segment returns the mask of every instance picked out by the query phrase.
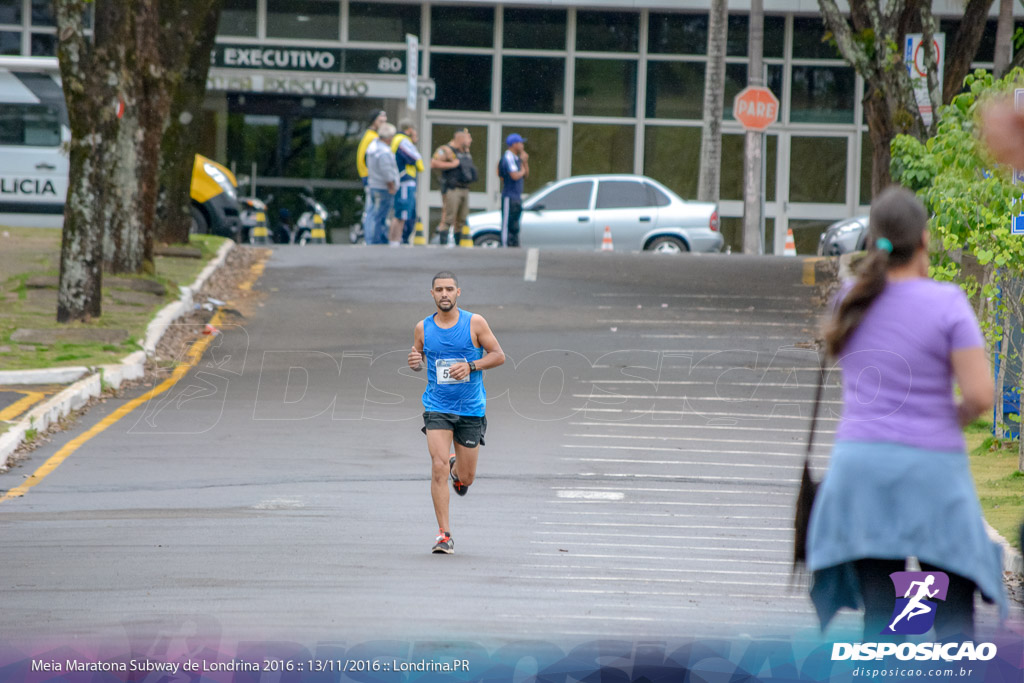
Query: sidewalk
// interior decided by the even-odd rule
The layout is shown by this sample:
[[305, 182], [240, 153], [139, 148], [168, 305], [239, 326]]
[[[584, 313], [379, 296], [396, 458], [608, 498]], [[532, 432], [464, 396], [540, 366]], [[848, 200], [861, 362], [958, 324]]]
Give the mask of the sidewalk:
[[[192, 283], [180, 288], [179, 298], [161, 309], [152, 317], [139, 344], [142, 348], [131, 353], [116, 363], [80, 366], [46, 367], [16, 370], [0, 370], [0, 385], [70, 384], [65, 388], [34, 407], [0, 435], [0, 471], [8, 466], [10, 456], [26, 441], [26, 437], [42, 432], [108, 389], [118, 389], [124, 381], [142, 379], [147, 360], [152, 357], [161, 338], [173, 322], [194, 309], [194, 296], [224, 263], [235, 244], [226, 239]], [[160, 285], [150, 280], [126, 278], [111, 278], [114, 285], [121, 285], [114, 294], [115, 302], [123, 300], [125, 307], [153, 302], [138, 290], [150, 289], [150, 294], [157, 294], [154, 288]], [[14, 271], [14, 275], [21, 278], [23, 286], [19, 292], [19, 301], [31, 301], [27, 284], [32, 280], [40, 291], [50, 284], [47, 276], [28, 277], [27, 272], [53, 265], [47, 262], [35, 262]], [[59, 347], [63, 330], [43, 330], [19, 329], [12, 335], [12, 340], [39, 343], [47, 342]], [[90, 336], [112, 340], [128, 335], [122, 330], [105, 327], [73, 328], [77, 339], [86, 339]], [[39, 240], [30, 235], [27, 240], [37, 246]], [[108, 343], [103, 349], [118, 348]], [[116, 318], [117, 309], [112, 312], [112, 318]], [[7, 252], [10, 259], [13, 250]], [[14, 300], [8, 295], [7, 301]]]

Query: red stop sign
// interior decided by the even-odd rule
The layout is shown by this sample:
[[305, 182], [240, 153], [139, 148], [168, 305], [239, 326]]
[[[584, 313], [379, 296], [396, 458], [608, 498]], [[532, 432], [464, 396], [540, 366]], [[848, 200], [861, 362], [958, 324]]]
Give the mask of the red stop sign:
[[779, 110], [779, 101], [768, 87], [749, 86], [736, 95], [733, 106], [733, 115], [747, 130], [762, 131], [777, 121]]

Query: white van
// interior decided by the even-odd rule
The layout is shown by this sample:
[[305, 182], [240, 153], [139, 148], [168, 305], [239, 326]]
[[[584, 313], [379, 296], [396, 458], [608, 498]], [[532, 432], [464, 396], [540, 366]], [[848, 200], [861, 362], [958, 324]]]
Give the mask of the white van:
[[[64, 96], [59, 79], [59, 66], [56, 58], [16, 57], [0, 57], [0, 225], [61, 228], [69, 183], [68, 145], [71, 135]], [[197, 155], [191, 185], [193, 232], [209, 232], [238, 240], [242, 228], [237, 200], [237, 182], [229, 170], [213, 161]]]
[[66, 144], [71, 138], [63, 94], [57, 73], [57, 59], [2, 57], [0, 61], [0, 224], [34, 227], [61, 227], [63, 220], [64, 204], [68, 187], [69, 164]]

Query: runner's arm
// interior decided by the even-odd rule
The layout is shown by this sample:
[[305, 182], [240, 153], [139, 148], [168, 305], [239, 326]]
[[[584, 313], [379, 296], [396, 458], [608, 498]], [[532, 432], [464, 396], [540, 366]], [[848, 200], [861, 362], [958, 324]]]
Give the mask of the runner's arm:
[[502, 365], [505, 361], [505, 355], [496, 338], [485, 319], [479, 315], [474, 315], [471, 321], [471, 331], [476, 339], [477, 345], [483, 348], [486, 353], [476, 364], [478, 370], [490, 369]]
[[411, 369], [418, 372], [423, 369], [423, 346], [424, 340], [423, 323], [421, 320], [417, 325], [414, 331], [414, 342], [411, 350], [408, 356], [408, 364]]

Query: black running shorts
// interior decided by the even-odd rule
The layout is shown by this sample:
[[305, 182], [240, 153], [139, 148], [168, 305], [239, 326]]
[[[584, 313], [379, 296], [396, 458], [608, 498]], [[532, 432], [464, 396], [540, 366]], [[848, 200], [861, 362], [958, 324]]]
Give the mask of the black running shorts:
[[469, 448], [485, 445], [484, 437], [487, 425], [486, 416], [465, 416], [457, 414], [427, 411], [423, 413], [424, 426], [421, 431], [425, 434], [429, 430], [444, 430], [453, 432], [454, 441], [460, 445]]

